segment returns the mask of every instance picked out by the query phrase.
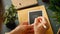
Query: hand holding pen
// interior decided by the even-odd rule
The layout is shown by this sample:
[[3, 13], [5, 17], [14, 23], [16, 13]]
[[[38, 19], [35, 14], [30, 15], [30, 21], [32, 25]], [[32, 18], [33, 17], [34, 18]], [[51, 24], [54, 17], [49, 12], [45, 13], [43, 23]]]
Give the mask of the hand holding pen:
[[47, 19], [44, 17], [37, 17], [36, 19], [35, 17], [34, 26], [35, 34], [45, 34], [46, 30], [50, 27], [49, 26]]

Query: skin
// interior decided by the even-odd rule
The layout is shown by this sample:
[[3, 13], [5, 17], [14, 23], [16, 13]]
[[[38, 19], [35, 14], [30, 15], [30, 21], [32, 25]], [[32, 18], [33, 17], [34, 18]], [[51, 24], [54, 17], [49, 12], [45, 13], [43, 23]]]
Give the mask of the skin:
[[18, 26], [13, 30], [10, 32], [8, 33], [11, 34], [34, 34], [33, 31], [34, 33], [33, 26], [31, 25], [26, 24], [29, 22], [24, 22], [24, 23]]
[[[39, 18], [35, 18], [34, 27], [34, 34], [45, 34], [46, 30], [50, 27], [49, 26], [47, 19], [43, 17], [37, 17]], [[45, 29], [43, 25], [43, 23], [46, 27]], [[43, 21], [43, 19], [44, 19], [44, 20]]]
[[60, 34], [60, 27], [57, 33], [58, 34]]
[[[29, 25], [28, 26], [28, 22], [24, 22], [24, 23], [18, 26], [13, 30], [10, 32], [8, 33], [11, 34], [45, 34], [45, 33], [49, 27], [49, 25], [47, 19], [43, 17], [39, 17], [35, 18], [35, 20], [33, 24]], [[46, 28], [43, 27], [43, 23], [46, 27]], [[43, 19], [44, 19], [44, 20], [43, 21]]]

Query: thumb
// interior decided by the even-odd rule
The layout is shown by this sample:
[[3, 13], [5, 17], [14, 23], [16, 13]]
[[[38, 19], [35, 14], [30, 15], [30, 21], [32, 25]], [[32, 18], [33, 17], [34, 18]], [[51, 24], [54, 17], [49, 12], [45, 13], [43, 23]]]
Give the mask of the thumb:
[[34, 25], [38, 25], [39, 21], [38, 23], [38, 18], [35, 18]]

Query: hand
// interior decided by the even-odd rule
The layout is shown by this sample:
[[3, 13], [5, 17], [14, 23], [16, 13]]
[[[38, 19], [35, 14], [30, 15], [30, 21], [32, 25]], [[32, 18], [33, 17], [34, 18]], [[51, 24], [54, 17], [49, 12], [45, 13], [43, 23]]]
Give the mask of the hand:
[[28, 25], [26, 22], [24, 23], [21, 25], [20, 25], [10, 32], [8, 33], [13, 34], [34, 34], [33, 26], [32, 25]]
[[58, 34], [60, 34], [60, 27], [57, 33]]
[[46, 18], [42, 17], [37, 17], [39, 18], [35, 18], [34, 24], [34, 28], [35, 34], [45, 34], [46, 31], [49, 27], [48, 20], [47, 22]]

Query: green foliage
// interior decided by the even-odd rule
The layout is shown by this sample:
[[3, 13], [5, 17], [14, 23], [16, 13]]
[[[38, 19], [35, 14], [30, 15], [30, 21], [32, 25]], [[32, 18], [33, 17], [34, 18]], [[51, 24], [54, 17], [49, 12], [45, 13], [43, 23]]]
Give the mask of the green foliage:
[[50, 0], [50, 4], [49, 9], [50, 9], [54, 12], [54, 16], [52, 17], [56, 18], [57, 22], [59, 22], [60, 24], [60, 0]]
[[17, 19], [16, 16], [16, 11], [17, 11], [12, 4], [11, 7], [10, 7], [6, 10], [4, 14], [5, 20], [4, 22], [5, 24], [10, 22], [11, 20], [14, 21]]

